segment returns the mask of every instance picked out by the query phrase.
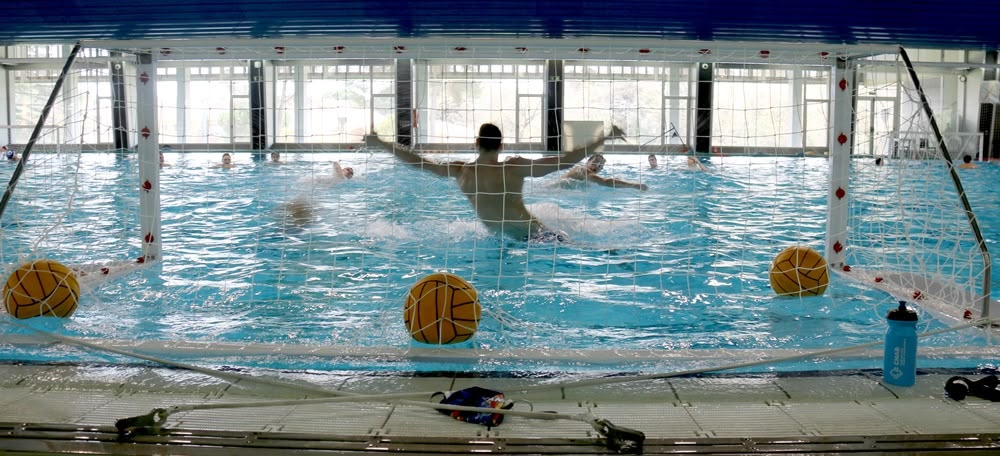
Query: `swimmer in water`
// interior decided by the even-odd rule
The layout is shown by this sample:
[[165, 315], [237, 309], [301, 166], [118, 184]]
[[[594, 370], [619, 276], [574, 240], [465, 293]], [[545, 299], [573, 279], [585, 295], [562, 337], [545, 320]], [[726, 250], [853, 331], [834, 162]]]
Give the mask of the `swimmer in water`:
[[634, 188], [643, 191], [647, 190], [648, 186], [644, 184], [626, 181], [614, 178], [608, 178], [597, 175], [604, 167], [606, 160], [602, 154], [593, 154], [584, 165], [578, 165], [573, 168], [561, 178], [565, 180], [574, 180], [592, 182], [596, 183], [600, 185], [615, 188]]

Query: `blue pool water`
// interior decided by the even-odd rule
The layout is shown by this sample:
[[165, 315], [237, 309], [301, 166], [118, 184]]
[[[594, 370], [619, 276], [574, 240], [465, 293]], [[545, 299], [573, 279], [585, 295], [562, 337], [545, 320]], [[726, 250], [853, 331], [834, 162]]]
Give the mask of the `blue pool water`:
[[[508, 359], [505, 353], [563, 353], [557, 370], [585, 366], [606, 352], [647, 353], [745, 351], [748, 360], [767, 350], [818, 350], [879, 341], [885, 330], [884, 316], [895, 300], [885, 293], [834, 276], [824, 296], [803, 299], [775, 297], [766, 272], [776, 252], [798, 243], [824, 251], [828, 162], [822, 158], [727, 157], [709, 162], [709, 172], [688, 171], [680, 157], [661, 158], [660, 168], [647, 169], [644, 155], [609, 155], [608, 175], [647, 183], [649, 191], [562, 184], [557, 175], [531, 180], [525, 188], [529, 208], [550, 226], [569, 233], [571, 244], [531, 244], [497, 237], [486, 231], [453, 181], [400, 165], [385, 153], [284, 154], [284, 165], [272, 165], [244, 153], [235, 153], [235, 169], [214, 168], [218, 153], [170, 153], [161, 177], [163, 262], [95, 285], [72, 318], [19, 321], [31, 328], [89, 340], [181, 342], [359, 349], [366, 357], [251, 355], [172, 354], [208, 358], [216, 362], [280, 368], [454, 370], [448, 363], [394, 359], [394, 354], [426, 346], [412, 341], [402, 324], [402, 297], [419, 277], [444, 269], [464, 277], [478, 289], [487, 315], [473, 341], [445, 348], [458, 356], [471, 352], [460, 370], [552, 369], [546, 361]], [[29, 252], [75, 265], [127, 260], [140, 255], [136, 158], [95, 153], [69, 158], [32, 156], [37, 171], [28, 170], [3, 218], [3, 263], [9, 268]], [[995, 252], [1000, 233], [1000, 166], [987, 164], [962, 176], [989, 246]], [[121, 358], [62, 346], [3, 345], [2, 359], [35, 361]], [[927, 345], [966, 346], [986, 343], [977, 331], [965, 331], [928, 339]], [[54, 183], [71, 181], [77, 169], [81, 177], [71, 203], [49, 201]], [[333, 159], [356, 168], [356, 179], [337, 183], [328, 179]], [[992, 359], [935, 360], [941, 366], [984, 366]], [[611, 368], [626, 371], [664, 368], [656, 363], [621, 364]], [[0, 328], [8, 336], [33, 334], [30, 329], [9, 323]], [[919, 329], [932, 331], [945, 325], [926, 314]], [[878, 367], [880, 358], [849, 363], [851, 367]], [[820, 366], [814, 360], [796, 367]]]

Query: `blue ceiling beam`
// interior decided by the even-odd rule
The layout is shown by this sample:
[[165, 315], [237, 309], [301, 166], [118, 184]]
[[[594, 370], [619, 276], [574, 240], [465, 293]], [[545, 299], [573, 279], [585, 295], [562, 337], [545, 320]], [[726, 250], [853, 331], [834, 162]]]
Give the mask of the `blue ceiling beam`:
[[897, 44], [922, 47], [1000, 49], [1000, 2], [980, 0], [948, 1], [943, 0], [807, 2], [800, 0], [744, 1], [609, 0], [601, 1], [578, 0], [532, 1], [521, 0], [461, 2], [440, 1], [188, 0], [159, 1], [65, 0], [0, 1], [4, 26], [0, 28], [0, 44], [31, 42], [62, 42], [93, 39], [142, 40], [189, 38], [276, 38], [318, 36], [401, 38], [458, 37], [553, 38], [614, 37], [709, 41], [719, 40], [846, 44]]

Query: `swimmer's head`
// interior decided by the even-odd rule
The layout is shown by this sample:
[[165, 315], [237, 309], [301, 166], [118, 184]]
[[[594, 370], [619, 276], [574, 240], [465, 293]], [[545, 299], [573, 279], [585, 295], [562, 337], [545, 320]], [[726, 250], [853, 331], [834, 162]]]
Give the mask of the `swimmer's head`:
[[500, 150], [502, 143], [502, 134], [500, 130], [496, 125], [489, 123], [485, 123], [480, 127], [476, 142], [477, 146], [482, 150], [489, 151], [496, 151]]
[[273, 162], [277, 162], [280, 161], [280, 153], [278, 152], [271, 152], [270, 155], [270, 157]]
[[224, 153], [222, 156], [222, 162], [225, 164], [230, 164], [232, 163], [232, 159], [230, 154], [228, 153]]
[[698, 163], [697, 159], [693, 156], [688, 156], [687, 161], [688, 165], [694, 166], [698, 164]]
[[354, 176], [354, 172], [352, 167], [344, 167], [343, 170], [343, 175], [346, 179], [350, 179]]
[[601, 154], [595, 154], [588, 158], [586, 165], [588, 171], [594, 173], [600, 172], [603, 168], [606, 162], [605, 157]]
[[655, 168], [659, 165], [658, 164], [657, 158], [655, 154], [650, 154], [648, 157], [648, 161], [650, 168]]
[[9, 160], [13, 160], [15, 157], [15, 151], [7, 148], [5, 146], [1, 149], [4, 153], [5, 157]]

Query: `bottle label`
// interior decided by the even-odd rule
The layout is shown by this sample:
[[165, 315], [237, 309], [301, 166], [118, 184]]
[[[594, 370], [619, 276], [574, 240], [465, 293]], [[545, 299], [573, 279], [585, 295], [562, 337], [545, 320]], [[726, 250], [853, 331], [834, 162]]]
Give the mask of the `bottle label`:
[[892, 353], [892, 367], [889, 374], [893, 379], [899, 380], [904, 374], [902, 367], [906, 365], [906, 351], [908, 340], [902, 339], [900, 344], [894, 347]]

